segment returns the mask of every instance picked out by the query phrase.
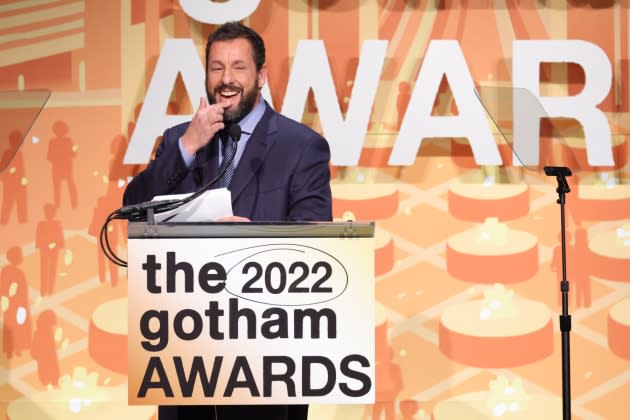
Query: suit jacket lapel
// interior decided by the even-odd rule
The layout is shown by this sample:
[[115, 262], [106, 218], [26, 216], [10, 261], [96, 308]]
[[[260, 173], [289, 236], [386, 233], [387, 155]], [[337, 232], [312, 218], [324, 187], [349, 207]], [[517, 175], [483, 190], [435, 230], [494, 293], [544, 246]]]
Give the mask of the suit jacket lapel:
[[232, 197], [234, 203], [245, 187], [252, 179], [264, 160], [266, 155], [273, 145], [275, 141], [275, 137], [273, 134], [278, 130], [275, 121], [275, 112], [267, 103], [267, 109], [251, 135], [243, 154], [236, 169], [230, 184], [230, 189]]

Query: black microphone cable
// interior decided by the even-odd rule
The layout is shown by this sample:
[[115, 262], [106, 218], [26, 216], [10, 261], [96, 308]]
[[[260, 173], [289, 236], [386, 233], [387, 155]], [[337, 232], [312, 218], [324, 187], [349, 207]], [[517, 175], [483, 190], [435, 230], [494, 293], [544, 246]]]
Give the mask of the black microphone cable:
[[[222, 165], [222, 170], [217, 176], [194, 193], [182, 199], [177, 199], [157, 201], [149, 201], [138, 204], [125, 206], [117, 210], [119, 214], [130, 220], [137, 221], [141, 221], [147, 212], [152, 209], [154, 213], [162, 213], [176, 208], [193, 200], [208, 190], [224, 175], [227, 169], [232, 162], [236, 154], [235, 148], [235, 152], [228, 162]], [[233, 139], [236, 149], [240, 138], [242, 133], [241, 128], [238, 124], [230, 124], [227, 129], [227, 133]]]
[[227, 134], [231, 137], [234, 142], [234, 153], [227, 161], [222, 163], [220, 173], [213, 179], [206, 184], [201, 188], [192, 194], [182, 199], [180, 203], [175, 203], [176, 205], [172, 208], [176, 208], [193, 200], [207, 191], [222, 178], [227, 170], [231, 165], [236, 155], [238, 147], [238, 142], [240, 139], [242, 132], [240, 125], [235, 123], [228, 126], [227, 130]]
[[119, 216], [116, 210], [108, 215], [104, 223], [101, 228], [99, 236], [99, 244], [101, 249], [106, 257], [113, 263], [119, 266], [123, 267], [127, 267], [127, 262], [116, 255], [114, 251], [111, 247], [108, 236], [109, 228], [109, 224], [112, 220], [117, 219], [125, 219]]
[[236, 124], [230, 124], [227, 129], [227, 134], [231, 137], [234, 142], [235, 151], [228, 161], [221, 165], [222, 168], [219, 174], [195, 192], [182, 199], [176, 199], [156, 201], [149, 201], [137, 204], [125, 206], [115, 210], [108, 215], [100, 230], [99, 241], [100, 247], [106, 257], [113, 263], [122, 267], [127, 267], [127, 261], [117, 256], [115, 252], [111, 247], [108, 237], [108, 233], [109, 223], [114, 219], [133, 221], [141, 221], [148, 217], [152, 219], [154, 214], [158, 214], [175, 209], [195, 199], [208, 190], [221, 179], [235, 158], [238, 145], [242, 132], [240, 125]]

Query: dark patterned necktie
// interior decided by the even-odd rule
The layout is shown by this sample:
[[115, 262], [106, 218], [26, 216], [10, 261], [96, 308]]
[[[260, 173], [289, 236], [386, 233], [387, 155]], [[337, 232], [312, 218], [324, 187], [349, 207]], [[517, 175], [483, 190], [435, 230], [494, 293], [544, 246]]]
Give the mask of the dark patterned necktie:
[[[222, 177], [218, 180], [216, 188], [228, 187], [232, 178], [235, 169], [233, 160], [236, 150], [236, 146], [235, 142], [231, 139], [229, 135], [220, 133], [222, 152], [223, 158], [222, 163], [219, 169], [219, 173], [225, 169], [225, 172]], [[224, 167], [229, 164], [227, 168]]]

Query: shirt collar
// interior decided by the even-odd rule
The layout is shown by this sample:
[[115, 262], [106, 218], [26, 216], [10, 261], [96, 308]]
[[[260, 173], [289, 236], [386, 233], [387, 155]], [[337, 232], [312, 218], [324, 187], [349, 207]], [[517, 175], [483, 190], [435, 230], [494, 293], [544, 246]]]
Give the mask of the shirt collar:
[[266, 109], [266, 105], [264, 99], [261, 97], [259, 97], [259, 102], [239, 123], [242, 132], [246, 134], [251, 134], [262, 117]]

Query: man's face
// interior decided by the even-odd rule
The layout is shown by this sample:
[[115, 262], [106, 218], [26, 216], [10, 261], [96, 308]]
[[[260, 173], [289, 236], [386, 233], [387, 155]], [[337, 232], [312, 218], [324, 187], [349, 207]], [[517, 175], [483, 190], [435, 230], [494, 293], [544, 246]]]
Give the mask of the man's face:
[[264, 65], [258, 73], [253, 57], [253, 51], [248, 39], [238, 38], [233, 40], [223, 41], [215, 41], [210, 48], [207, 64], [207, 71], [206, 88], [209, 104], [219, 103], [224, 107], [224, 123], [238, 122], [253, 109], [259, 100], [259, 93], [266, 80], [266, 66]]

